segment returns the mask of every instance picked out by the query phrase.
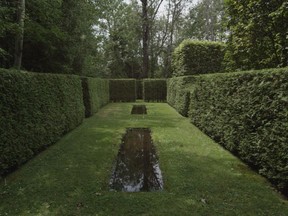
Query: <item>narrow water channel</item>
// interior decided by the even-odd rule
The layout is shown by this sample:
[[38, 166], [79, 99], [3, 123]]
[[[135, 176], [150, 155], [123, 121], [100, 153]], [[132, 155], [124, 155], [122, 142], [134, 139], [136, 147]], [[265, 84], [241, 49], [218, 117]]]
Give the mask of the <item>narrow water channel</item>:
[[128, 128], [126, 133], [123, 137], [118, 154], [116, 164], [112, 176], [110, 180], [110, 188], [117, 191], [133, 192], [146, 191], [154, 191], [163, 189], [163, 180], [156, 153], [155, 148], [152, 142], [150, 129], [146, 128]]

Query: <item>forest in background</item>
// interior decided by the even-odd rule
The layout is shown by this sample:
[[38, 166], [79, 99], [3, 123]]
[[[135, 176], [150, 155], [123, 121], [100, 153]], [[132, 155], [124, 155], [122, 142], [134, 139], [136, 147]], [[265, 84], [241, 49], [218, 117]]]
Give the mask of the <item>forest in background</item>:
[[288, 66], [288, 2], [284, 0], [273, 0], [269, 1], [261, 0], [243, 0], [239, 1], [229, 0], [133, 0], [129, 1], [117, 0], [107, 0], [103, 1], [91, 0], [80, 1], [75, 0], [6, 0], [1, 0], [0, 5], [0, 67], [5, 68], [19, 67], [24, 70], [40, 72], [73, 74], [96, 77], [113, 78], [122, 78], [171, 77], [171, 58], [173, 50], [185, 39], [220, 41], [227, 44], [224, 64], [226, 71], [283, 67]]

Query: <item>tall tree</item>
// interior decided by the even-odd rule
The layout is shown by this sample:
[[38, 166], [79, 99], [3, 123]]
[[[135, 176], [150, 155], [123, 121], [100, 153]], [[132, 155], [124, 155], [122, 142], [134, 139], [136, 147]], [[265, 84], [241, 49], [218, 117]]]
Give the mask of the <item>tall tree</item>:
[[96, 24], [96, 30], [97, 28], [96, 36], [99, 40], [98, 46], [101, 50], [102, 58], [106, 61], [102, 61], [106, 76], [114, 78], [127, 77], [139, 78], [142, 75], [141, 70], [141, 60], [142, 62], [141, 53], [141, 40], [142, 36], [141, 23], [141, 8], [136, 1], [132, 1], [129, 5], [125, 3], [121, 0], [110, 0], [106, 1], [100, 2], [97, 5], [97, 10], [99, 10], [100, 15]]
[[164, 0], [150, 0], [152, 1], [145, 0], [141, 0], [142, 4], [142, 45], [143, 49], [142, 74], [142, 78], [147, 78], [149, 75], [149, 63], [150, 65], [149, 58], [149, 44], [151, 40], [151, 35], [150, 33], [154, 23], [156, 16], [163, 1]]
[[61, 30], [67, 34], [66, 41], [64, 47], [67, 49], [62, 51], [67, 51], [69, 58], [69, 63], [73, 72], [84, 76], [87, 72], [82, 69], [87, 69], [86, 62], [87, 64], [87, 58], [91, 55], [92, 49], [96, 48], [94, 42], [95, 38], [93, 35], [92, 27], [94, 23], [95, 6], [92, 0], [81, 1], [77, 0], [63, 0], [61, 8], [62, 14], [62, 21]]
[[224, 4], [224, 0], [200, 0], [197, 4], [192, 6], [189, 10], [189, 12], [185, 19], [184, 26], [182, 34], [184, 38], [190, 38], [200, 40], [220, 41], [225, 40], [226, 30], [224, 27], [225, 13]]
[[24, 29], [25, 11], [25, 0], [18, 0], [17, 19], [17, 23], [19, 23], [19, 30], [16, 36], [15, 42], [15, 46], [14, 63], [14, 67], [19, 70], [20, 70], [22, 61], [23, 47]]
[[70, 34], [63, 29], [62, 25], [64, 25], [62, 7], [62, 0], [30, 0], [26, 2], [26, 11], [25, 34], [23, 50], [24, 54], [23, 56], [22, 67], [30, 71], [45, 72], [72, 73], [72, 68], [69, 59], [70, 50], [67, 46], [67, 42], [73, 33]]
[[150, 63], [151, 66], [150, 71], [150, 76], [152, 77], [156, 76], [159, 77], [169, 77], [171, 73], [171, 55], [174, 48], [176, 44], [179, 41], [179, 37], [182, 26], [184, 11], [185, 6], [187, 6], [188, 0], [168, 0], [166, 3], [166, 8], [164, 12], [163, 10], [161, 16], [156, 18], [152, 27], [151, 32]]
[[148, 77], [149, 65], [148, 45], [149, 35], [149, 27], [148, 8], [148, 1], [146, 0], [141, 0], [142, 4], [142, 34], [143, 52], [143, 60], [142, 65], [143, 71], [142, 78], [146, 78]]
[[179, 24], [183, 10], [185, 6], [186, 1], [184, 0], [169, 0], [169, 7], [171, 11], [171, 15], [170, 30], [168, 40], [167, 49], [164, 67], [164, 75], [165, 77], [169, 77], [171, 74], [172, 70], [171, 68], [172, 52], [174, 48], [174, 44], [176, 37], [177, 24]]

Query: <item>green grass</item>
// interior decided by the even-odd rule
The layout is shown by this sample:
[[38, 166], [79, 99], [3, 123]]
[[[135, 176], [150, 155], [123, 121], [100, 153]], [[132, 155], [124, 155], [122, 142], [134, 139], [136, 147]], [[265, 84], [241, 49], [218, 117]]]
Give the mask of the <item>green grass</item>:
[[[134, 103], [111, 103], [102, 109], [92, 117], [85, 120], [83, 124], [65, 136], [58, 142], [6, 178], [1, 180], [0, 191], [0, 215], [158, 215], [272, 215], [279, 216], [288, 214], [288, 203], [277, 193], [272, 189], [265, 179], [251, 171], [241, 162], [205, 135], [194, 126], [190, 124], [188, 119], [181, 117], [174, 109], [163, 103], [146, 103], [148, 116], [130, 115], [131, 108]], [[108, 186], [109, 179], [111, 175], [113, 164], [116, 158], [121, 138], [127, 127], [150, 127], [152, 131], [152, 137], [159, 156], [160, 165], [164, 178], [164, 190], [159, 192], [144, 192], [136, 193], [110, 192]]]

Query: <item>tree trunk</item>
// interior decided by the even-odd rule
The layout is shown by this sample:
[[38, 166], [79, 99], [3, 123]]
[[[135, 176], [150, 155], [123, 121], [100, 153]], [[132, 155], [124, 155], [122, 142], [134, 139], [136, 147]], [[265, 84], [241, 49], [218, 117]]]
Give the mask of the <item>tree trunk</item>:
[[154, 45], [155, 47], [154, 43], [153, 38], [150, 44], [150, 65], [149, 70], [150, 68], [150, 73], [149, 78], [154, 78], [155, 74], [156, 67], [156, 63], [157, 59], [156, 61], [157, 56], [155, 56], [154, 49]]
[[141, 0], [142, 4], [142, 26], [143, 36], [142, 40], [143, 44], [143, 52], [142, 73], [142, 78], [148, 78], [149, 64], [149, 55], [148, 50], [149, 52], [149, 46], [148, 42], [149, 38], [149, 26], [148, 9], [148, 5], [147, 0]]
[[19, 27], [20, 29], [17, 35], [16, 34], [15, 44], [14, 63], [14, 67], [19, 70], [20, 70], [22, 62], [23, 44], [24, 32], [24, 28], [25, 10], [25, 0], [18, 0], [17, 17], [17, 22], [19, 23]]

